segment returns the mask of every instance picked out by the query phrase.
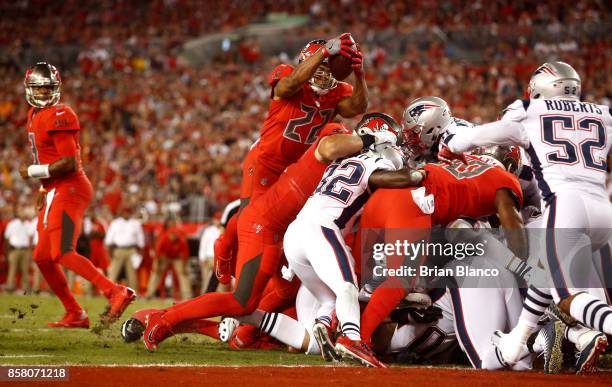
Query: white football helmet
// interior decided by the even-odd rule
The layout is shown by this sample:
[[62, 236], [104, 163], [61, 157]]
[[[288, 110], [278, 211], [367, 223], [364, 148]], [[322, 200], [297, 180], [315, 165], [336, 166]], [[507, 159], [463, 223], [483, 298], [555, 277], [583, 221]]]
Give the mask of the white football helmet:
[[404, 112], [402, 121], [403, 133], [405, 137], [404, 142], [409, 149], [410, 157], [425, 156], [431, 156], [437, 152], [437, 144], [441, 136], [453, 120], [449, 106], [443, 99], [433, 96], [429, 96], [416, 99], [410, 103]]
[[535, 71], [530, 80], [528, 90], [529, 97], [532, 99], [547, 98], [572, 98], [579, 99], [581, 94], [581, 81], [580, 77], [573, 67], [566, 63], [558, 61], [556, 62], [549, 62], [542, 65]]

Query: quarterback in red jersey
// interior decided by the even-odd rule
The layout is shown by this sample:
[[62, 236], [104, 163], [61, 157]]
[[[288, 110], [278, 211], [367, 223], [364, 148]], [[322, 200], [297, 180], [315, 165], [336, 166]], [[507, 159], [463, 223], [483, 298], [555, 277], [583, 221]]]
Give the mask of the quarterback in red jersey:
[[[365, 113], [368, 104], [367, 89], [362, 64], [362, 56], [350, 34], [346, 33], [330, 40], [313, 40], [302, 49], [299, 56], [299, 63], [295, 68], [286, 64], [279, 65], [270, 74], [268, 82], [272, 89], [269, 110], [261, 132], [261, 136], [244, 160], [240, 195], [242, 208], [261, 195], [276, 181], [287, 166], [297, 161], [318, 138], [320, 130], [338, 114], [346, 118]], [[233, 217], [227, 224], [225, 232], [215, 243], [215, 271], [222, 283], [230, 283], [231, 252], [237, 242], [237, 217]], [[342, 55], [351, 59], [355, 82], [354, 87], [347, 83], [336, 80], [331, 73], [329, 65], [329, 58], [335, 55]]]
[[[240, 217], [238, 226], [239, 244], [236, 272], [236, 280], [237, 284], [233, 293], [208, 293], [186, 302], [181, 303], [149, 316], [143, 338], [146, 347], [150, 350], [155, 350], [160, 342], [173, 334], [173, 327], [184, 321], [217, 316], [240, 316], [252, 313], [258, 305], [263, 291], [271, 277], [277, 272], [282, 248], [283, 234], [319, 183], [328, 164], [335, 159], [357, 153], [375, 143], [387, 143], [391, 138], [383, 133], [366, 134], [361, 136], [349, 135], [349, 131], [340, 124], [327, 124], [320, 137], [297, 162], [288, 167], [275, 184], [255, 201], [244, 209]], [[397, 138], [393, 135], [393, 142]]]
[[[414, 232], [409, 236], [415, 240], [430, 238], [428, 231], [433, 225], [444, 225], [460, 217], [467, 217], [475, 219], [497, 214], [504, 230], [522, 230], [522, 219], [519, 211], [522, 205], [523, 196], [519, 181], [515, 176], [505, 170], [502, 164], [490, 157], [470, 155], [466, 157], [467, 165], [457, 161], [450, 164], [435, 163], [425, 165], [427, 176], [423, 183], [423, 188], [395, 189], [385, 189], [377, 190], [365, 205], [361, 220], [360, 230], [371, 229], [386, 229], [388, 233], [385, 237], [387, 241], [406, 239], [407, 228]], [[392, 278], [375, 290], [362, 316], [361, 323], [362, 340], [370, 342], [372, 333], [380, 323], [406, 295], [405, 285], [400, 283], [397, 278]], [[520, 257], [526, 256], [526, 241], [522, 232], [506, 232], [509, 247]], [[402, 257], [387, 257], [393, 265], [404, 259]]]
[[60, 103], [61, 78], [58, 71], [53, 65], [41, 62], [27, 70], [24, 82], [26, 93], [26, 99], [32, 107], [28, 112], [27, 131], [32, 153], [33, 164], [20, 167], [21, 177], [40, 179], [41, 185], [40, 192], [44, 197], [38, 218], [38, 243], [34, 252], [34, 259], [50, 287], [60, 299], [66, 311], [64, 318], [48, 325], [52, 327], [71, 327], [88, 328], [89, 322], [87, 314], [77, 302], [70, 291], [63, 271], [60, 264], [93, 283], [109, 299], [110, 307], [103, 317], [103, 321], [109, 323], [117, 319], [135, 298], [134, 290], [115, 284], [98, 271], [88, 259], [76, 253], [76, 241], [80, 232], [82, 220], [86, 209], [93, 196], [92, 186], [81, 166], [79, 138], [80, 124], [74, 111], [68, 106]]

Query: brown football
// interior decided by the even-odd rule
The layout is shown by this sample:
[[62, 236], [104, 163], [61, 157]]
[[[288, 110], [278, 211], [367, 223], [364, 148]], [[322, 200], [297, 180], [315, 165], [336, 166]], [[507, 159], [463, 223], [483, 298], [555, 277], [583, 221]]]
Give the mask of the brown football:
[[351, 59], [339, 54], [329, 57], [330, 71], [336, 80], [341, 81], [347, 78], [353, 71], [351, 67], [352, 63]]

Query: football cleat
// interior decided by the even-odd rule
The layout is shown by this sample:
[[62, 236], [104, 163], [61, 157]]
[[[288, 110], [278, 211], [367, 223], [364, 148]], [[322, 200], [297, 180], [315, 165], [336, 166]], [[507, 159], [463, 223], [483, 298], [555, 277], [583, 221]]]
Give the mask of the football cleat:
[[579, 374], [593, 373], [597, 372], [597, 363], [598, 365], [600, 355], [604, 353], [608, 344], [606, 335], [600, 332], [594, 331], [587, 332], [581, 336], [588, 336], [586, 340], [582, 339], [581, 342], [586, 342], [582, 349], [577, 356], [576, 369], [576, 373]]
[[47, 325], [52, 328], [89, 328], [89, 319], [87, 314], [83, 309], [79, 312], [73, 313], [67, 312], [61, 320], [56, 322], [49, 322]]
[[109, 302], [110, 306], [106, 312], [102, 315], [102, 319], [107, 325], [117, 320], [123, 313], [128, 306], [134, 301], [136, 297], [134, 289], [120, 285], [116, 285], [111, 292], [109, 298]]
[[319, 346], [322, 356], [324, 360], [329, 362], [335, 360], [337, 361], [341, 359], [341, 357], [337, 352], [335, 348], [332, 340], [333, 332], [331, 326], [319, 319], [316, 319], [313, 328], [313, 335]]
[[164, 311], [161, 311], [152, 313], [147, 317], [146, 326], [143, 336], [143, 341], [148, 351], [156, 351], [159, 343], [160, 343], [167, 338], [173, 335], [172, 325], [163, 318]]
[[507, 367], [512, 367], [522, 359], [528, 352], [525, 343], [520, 340], [511, 333], [506, 334], [499, 331], [494, 332], [493, 344], [501, 364]]
[[344, 335], [339, 337], [334, 348], [344, 361], [344, 359], [360, 362], [359, 363], [368, 367], [383, 368], [387, 368], [387, 366], [376, 358], [370, 347], [361, 340], [357, 341], [351, 339]]
[[218, 329], [219, 335], [219, 339], [224, 342], [228, 342], [236, 329], [241, 323], [236, 319], [227, 317], [220, 322]]
[[544, 365], [544, 372], [548, 374], [556, 374], [561, 372], [563, 362], [562, 341], [564, 336], [565, 326], [561, 321], [556, 320], [550, 322], [543, 327], [540, 332], [544, 341], [543, 349]]

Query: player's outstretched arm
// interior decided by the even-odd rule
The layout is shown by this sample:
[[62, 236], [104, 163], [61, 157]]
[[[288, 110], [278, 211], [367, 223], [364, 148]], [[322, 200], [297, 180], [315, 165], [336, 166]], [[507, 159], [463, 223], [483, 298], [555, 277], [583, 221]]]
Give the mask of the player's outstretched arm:
[[76, 141], [72, 132], [66, 131], [64, 132], [54, 132], [51, 136], [54, 142], [55, 147], [61, 158], [50, 164], [42, 164], [44, 165], [35, 164], [28, 166], [22, 165], [20, 168], [20, 173], [23, 178], [38, 178], [61, 177], [77, 171], [77, 146]]
[[504, 232], [507, 242], [509, 248], [517, 257], [525, 259], [528, 257], [528, 242], [524, 227], [523, 221], [519, 211], [516, 198], [510, 189], [503, 188], [496, 192], [495, 203], [497, 214]]
[[368, 182], [371, 189], [382, 188], [405, 188], [407, 187], [418, 186], [426, 176], [426, 170], [419, 170], [408, 168], [404, 168], [396, 171], [389, 171], [379, 170], [372, 173]]
[[522, 124], [516, 121], [504, 120], [497, 121], [477, 126], [470, 130], [466, 130], [449, 136], [443, 141], [444, 145], [448, 147], [451, 152], [455, 154], [459, 154], [470, 151], [477, 147], [484, 147], [498, 145], [515, 145], [527, 148], [529, 145], [529, 140]]
[[352, 57], [354, 77], [355, 81], [352, 94], [350, 97], [346, 97], [339, 102], [337, 107], [337, 111], [342, 117], [349, 118], [366, 112], [368, 105], [368, 91], [363, 68], [363, 56], [359, 48]]
[[363, 150], [363, 147], [370, 146], [365, 144], [361, 137], [350, 134], [336, 134], [325, 137], [321, 139], [315, 151], [315, 156], [320, 162], [329, 163], [339, 158], [349, 156], [357, 153]]
[[306, 82], [311, 79], [317, 69], [326, 57], [323, 50], [320, 50], [299, 64], [292, 73], [280, 79], [274, 88], [274, 99], [288, 98], [297, 93]]

